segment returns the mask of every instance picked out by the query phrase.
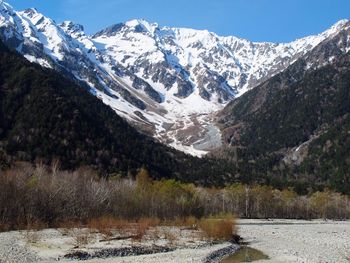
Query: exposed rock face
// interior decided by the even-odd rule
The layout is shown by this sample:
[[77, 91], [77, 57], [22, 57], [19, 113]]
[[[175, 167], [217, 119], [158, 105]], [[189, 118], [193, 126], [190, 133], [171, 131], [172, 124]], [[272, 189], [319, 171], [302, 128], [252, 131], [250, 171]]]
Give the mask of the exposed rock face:
[[[68, 21], [58, 24], [33, 9], [18, 12], [4, 2], [0, 7], [0, 37], [8, 46], [18, 50], [29, 60], [60, 71], [69, 75], [89, 86], [92, 92], [115, 110], [118, 114], [139, 126], [146, 126], [154, 131], [154, 136], [164, 141], [173, 141], [173, 146], [191, 153], [197, 152], [193, 149], [186, 147], [176, 137], [176, 133], [170, 136], [166, 127], [185, 119], [189, 121], [187, 126], [196, 125], [190, 121], [193, 115], [209, 115], [222, 108], [233, 99], [282, 70], [302, 56], [306, 54], [321, 42], [339, 32], [348, 22], [342, 21], [320, 35], [305, 38], [286, 44], [264, 43], [256, 43], [234, 37], [221, 37], [208, 31], [179, 28], [161, 27], [143, 20], [134, 20], [111, 26], [91, 36], [85, 35], [83, 26]], [[142, 118], [136, 113], [142, 111]]]
[[226, 147], [221, 154], [226, 157], [232, 159], [245, 174], [258, 178], [265, 183], [271, 180], [284, 183], [290, 181], [297, 182], [305, 188], [319, 186], [332, 188], [344, 192], [348, 192], [350, 181], [348, 163], [350, 153], [348, 145], [349, 140], [350, 114], [350, 25], [348, 22], [339, 32], [321, 43], [282, 72], [269, 79], [228, 104], [218, 115], [218, 124], [221, 128], [224, 143]]

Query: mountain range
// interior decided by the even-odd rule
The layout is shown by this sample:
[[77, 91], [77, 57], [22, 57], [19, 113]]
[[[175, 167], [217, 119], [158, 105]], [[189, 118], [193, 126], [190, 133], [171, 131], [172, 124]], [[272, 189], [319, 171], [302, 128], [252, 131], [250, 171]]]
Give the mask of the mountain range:
[[[49, 165], [55, 162], [64, 170], [91, 168], [99, 172], [100, 176], [115, 177], [135, 176], [140, 168], [146, 168], [154, 178], [170, 178], [205, 185], [224, 184], [226, 165], [224, 161], [208, 158], [202, 159], [193, 157], [159, 143], [153, 138], [140, 133], [119, 116], [108, 106], [88, 92], [84, 86], [79, 85], [75, 82], [51, 69], [43, 68], [39, 65], [30, 62], [16, 52], [9, 50], [0, 40], [0, 172], [14, 165], [19, 161], [38, 164]], [[213, 178], [211, 174], [221, 175]]]
[[286, 184], [286, 181], [298, 181], [304, 186], [316, 187], [320, 185], [320, 190], [326, 186], [348, 191], [350, 184], [349, 155], [350, 157], [349, 140], [350, 87], [350, 23], [347, 23], [336, 35], [323, 41], [312, 50], [292, 64], [285, 70], [247, 92], [239, 98], [228, 104], [218, 115], [218, 124], [221, 128], [226, 149], [223, 155], [232, 159], [241, 170], [240, 174], [244, 177], [248, 174], [258, 180], [263, 180], [267, 182], [275, 181], [275, 184]]
[[[268, 184], [281, 188], [291, 186], [302, 192], [329, 187], [344, 192], [349, 192], [350, 186], [349, 156], [350, 68], [350, 22], [343, 19], [321, 34], [307, 37], [288, 43], [257, 43], [231, 36], [223, 37], [204, 30], [164, 27], [142, 20], [134, 20], [113, 25], [92, 35], [84, 34], [84, 26], [68, 21], [59, 24], [32, 8], [18, 12], [6, 3], [0, 3], [0, 39], [3, 43], [1, 104], [2, 108], [0, 134], [0, 162], [7, 162], [10, 158], [33, 161], [37, 158], [63, 160], [68, 169], [89, 164], [107, 173], [120, 172], [125, 175], [144, 165], [157, 177], [163, 176], [208, 185], [222, 185], [238, 181]], [[197, 156], [207, 155], [201, 159], [189, 156], [174, 149]]]
[[116, 24], [92, 35], [85, 34], [83, 26], [69, 21], [58, 24], [33, 8], [18, 12], [6, 3], [1, 3], [0, 35], [5, 44], [21, 53], [29, 60], [48, 68], [52, 68], [83, 82], [89, 87], [90, 91], [135, 126], [166, 144], [191, 154], [200, 156], [221, 146], [221, 133], [213, 124], [214, 113], [224, 108], [228, 103], [269, 78], [285, 69], [299, 58], [306, 54], [324, 40], [332, 38], [348, 24], [346, 20], [340, 21], [329, 29], [319, 35], [306, 37], [287, 44], [265, 43], [257, 43], [235, 37], [221, 37], [212, 32], [182, 28], [161, 27], [154, 23], [150, 23], [144, 20], [133, 20], [123, 23]]

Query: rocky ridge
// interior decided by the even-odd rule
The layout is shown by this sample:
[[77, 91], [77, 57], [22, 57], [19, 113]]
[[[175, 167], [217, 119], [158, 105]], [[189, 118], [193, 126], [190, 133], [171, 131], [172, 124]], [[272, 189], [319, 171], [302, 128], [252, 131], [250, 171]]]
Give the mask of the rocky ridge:
[[219, 147], [217, 143], [208, 147], [208, 140], [218, 140], [220, 133], [212, 134], [212, 114], [221, 109], [229, 102], [270, 77], [282, 71], [292, 63], [309, 52], [321, 42], [334, 36], [348, 23], [344, 19], [320, 35], [307, 37], [286, 44], [266, 43], [257, 43], [235, 37], [221, 37], [209, 31], [180, 28], [161, 27], [157, 24], [141, 20], [133, 20], [111, 26], [91, 36], [84, 33], [84, 27], [69, 21], [59, 24], [32, 8], [18, 12], [5, 2], [0, 5], [0, 38], [10, 47], [14, 48], [29, 60], [45, 67], [53, 68], [73, 77], [78, 81], [85, 83], [91, 92], [112, 108], [121, 116], [161, 141], [176, 148], [195, 155], [201, 155], [212, 149]]

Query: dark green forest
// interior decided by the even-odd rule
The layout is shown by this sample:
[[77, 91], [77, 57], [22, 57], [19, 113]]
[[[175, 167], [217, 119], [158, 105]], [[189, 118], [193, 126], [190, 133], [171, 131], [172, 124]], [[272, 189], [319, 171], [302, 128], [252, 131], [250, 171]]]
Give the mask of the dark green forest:
[[[229, 105], [221, 114], [219, 124], [223, 129], [225, 141], [228, 146], [224, 154], [225, 158], [235, 158], [242, 180], [257, 181], [279, 187], [288, 185], [295, 187], [300, 191], [306, 192], [310, 189], [317, 189], [330, 188], [350, 194], [350, 149], [349, 145], [350, 79], [350, 55], [348, 54], [337, 58], [336, 62], [305, 73], [304, 69], [307, 64], [304, 60], [300, 60], [293, 64], [285, 71], [245, 94]], [[308, 150], [303, 159], [301, 164], [287, 163], [282, 159], [304, 143], [308, 145]]]
[[[350, 122], [348, 114], [350, 110], [350, 55], [339, 57], [336, 63], [305, 73], [305, 61], [299, 60], [286, 70], [229, 104], [219, 116], [219, 121], [227, 146], [219, 155], [199, 159], [162, 145], [150, 137], [140, 133], [121, 118], [109, 107], [90, 93], [88, 89], [54, 71], [29, 62], [17, 53], [0, 44], [0, 164], [2, 169], [8, 169], [15, 161], [49, 164], [53, 161], [59, 161], [62, 169], [73, 170], [83, 166], [89, 166], [98, 171], [101, 176], [134, 176], [141, 167], [146, 168], [155, 179], [172, 178], [183, 182], [206, 186], [225, 186], [236, 182], [266, 184], [281, 189], [292, 186], [298, 193], [306, 193], [328, 188], [350, 194], [350, 159], [349, 134]], [[308, 141], [308, 152], [300, 164], [284, 164], [283, 157], [292, 149]]]
[[142, 134], [137, 131], [121, 118], [108, 106], [94, 96], [85, 88], [79, 86], [74, 82], [53, 71], [28, 62], [25, 58], [10, 50], [1, 44], [0, 49], [0, 160], [3, 170], [15, 161], [25, 161], [33, 163], [41, 162], [48, 165], [53, 161], [59, 161], [62, 169], [75, 169], [82, 166], [91, 166], [105, 176], [116, 175], [124, 176], [136, 174], [141, 167], [147, 168], [155, 178], [176, 178], [185, 182], [195, 182], [199, 184], [223, 184], [225, 179], [227, 166], [221, 164], [219, 160], [195, 158], [167, 147]]

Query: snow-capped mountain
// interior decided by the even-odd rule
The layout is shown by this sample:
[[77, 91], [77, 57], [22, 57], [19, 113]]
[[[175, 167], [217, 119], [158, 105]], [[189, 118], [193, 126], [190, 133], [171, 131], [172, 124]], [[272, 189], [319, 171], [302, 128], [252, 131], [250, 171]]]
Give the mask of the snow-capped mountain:
[[180, 28], [161, 27], [143, 20], [134, 20], [111, 26], [91, 36], [85, 34], [83, 26], [68, 21], [59, 24], [41, 14], [35, 8], [19, 12], [3, 2], [0, 6], [0, 38], [9, 46], [21, 53], [30, 61], [64, 72], [87, 84], [93, 93], [114, 109], [117, 113], [142, 129], [153, 134], [158, 139], [179, 149], [199, 155], [221, 144], [220, 134], [217, 128], [211, 124], [212, 114], [221, 109], [230, 101], [263, 81], [280, 72], [300, 57], [306, 54], [324, 40], [332, 37], [349, 25], [348, 21], [342, 20], [320, 35], [307, 37], [287, 44], [265, 43], [257, 43], [234, 37], [221, 37], [209, 31]]

